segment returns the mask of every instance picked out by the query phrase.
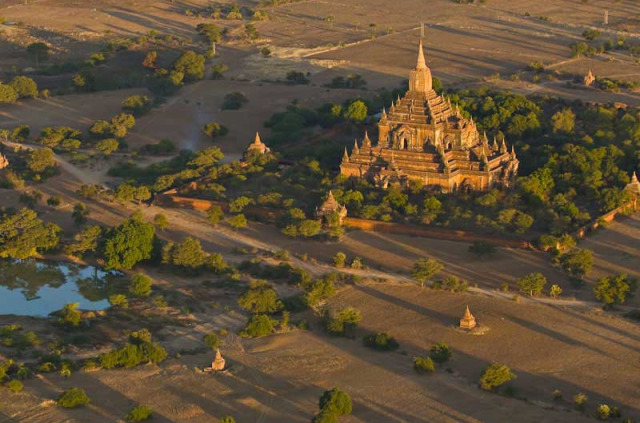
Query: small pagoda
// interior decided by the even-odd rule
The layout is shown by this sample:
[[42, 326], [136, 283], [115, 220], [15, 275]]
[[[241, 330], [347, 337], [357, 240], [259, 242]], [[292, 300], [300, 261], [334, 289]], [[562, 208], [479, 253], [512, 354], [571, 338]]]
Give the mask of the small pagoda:
[[596, 80], [596, 78], [591, 69], [589, 69], [588, 73], [585, 75], [584, 80], [584, 85], [587, 86], [587, 87], [592, 85]]
[[470, 311], [470, 310], [467, 304], [467, 306], [465, 312], [462, 318], [461, 320], [460, 318], [460, 323], [459, 327], [462, 329], [471, 330], [475, 328], [477, 324], [475, 318]]
[[216, 353], [215, 358], [211, 365], [212, 366], [203, 370], [206, 372], [217, 372], [221, 371], [225, 369], [225, 360], [222, 356], [219, 349], [216, 349]]
[[270, 150], [261, 140], [258, 132], [256, 132], [256, 135], [254, 140], [247, 148], [244, 153], [245, 157], [250, 154], [254, 152], [256, 152], [259, 154], [265, 154], [270, 152]]
[[631, 182], [625, 186], [624, 191], [628, 192], [633, 195], [640, 196], [640, 183], [637, 176], [635, 170], [632, 174], [631, 178]]
[[328, 197], [320, 206], [316, 208], [315, 214], [317, 219], [321, 219], [325, 221], [329, 219], [333, 214], [337, 214], [339, 219], [339, 224], [341, 225], [343, 220], [347, 215], [347, 210], [346, 206], [339, 204], [333, 195], [331, 190], [329, 192]]
[[5, 168], [9, 166], [9, 162], [7, 158], [1, 152], [0, 155], [0, 170]]

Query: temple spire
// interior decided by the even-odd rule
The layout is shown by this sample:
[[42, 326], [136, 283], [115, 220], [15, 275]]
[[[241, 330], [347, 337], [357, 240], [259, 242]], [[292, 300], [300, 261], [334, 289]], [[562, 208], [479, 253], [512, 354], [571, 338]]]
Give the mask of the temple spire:
[[425, 58], [424, 56], [422, 39], [420, 39], [419, 42], [419, 48], [416, 69], [423, 69], [427, 68]]
[[346, 146], [344, 150], [343, 159], [342, 157], [343, 162], [349, 162], [349, 157]]
[[354, 148], [353, 146], [352, 154], [357, 154], [359, 153], [359, 149], [358, 145], [357, 140], [354, 139]]
[[631, 183], [638, 183], [638, 178], [636, 173], [635, 170], [632, 174], [631, 181]]
[[255, 141], [254, 139], [254, 144], [258, 145], [262, 144], [259, 134], [259, 132], [256, 132]]
[[369, 137], [368, 136], [368, 131], [365, 131], [365, 135], [362, 144], [363, 147], [371, 147], [371, 141]]
[[515, 149], [515, 145], [513, 144], [512, 143], [511, 154], [511, 158], [514, 158], [515, 160], [516, 156]]
[[507, 147], [504, 138], [503, 138], [500, 149], [500, 153], [503, 154], [507, 153]]

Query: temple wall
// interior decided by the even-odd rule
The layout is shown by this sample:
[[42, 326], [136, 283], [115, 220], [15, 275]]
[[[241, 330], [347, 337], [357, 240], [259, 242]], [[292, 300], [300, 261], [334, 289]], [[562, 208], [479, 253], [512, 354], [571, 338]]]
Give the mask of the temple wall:
[[609, 223], [613, 221], [617, 215], [636, 211], [640, 210], [639, 199], [634, 199], [629, 202], [611, 211], [600, 216], [577, 230], [573, 235], [577, 238], [583, 238], [593, 231], [600, 227], [604, 223]]
[[510, 248], [533, 249], [532, 245], [528, 241], [522, 240], [513, 240], [468, 232], [464, 231], [422, 227], [414, 225], [402, 224], [390, 222], [385, 222], [347, 217], [342, 221], [345, 227], [357, 228], [366, 231], [390, 233], [404, 235], [408, 235], [464, 242], [485, 241], [497, 246]]

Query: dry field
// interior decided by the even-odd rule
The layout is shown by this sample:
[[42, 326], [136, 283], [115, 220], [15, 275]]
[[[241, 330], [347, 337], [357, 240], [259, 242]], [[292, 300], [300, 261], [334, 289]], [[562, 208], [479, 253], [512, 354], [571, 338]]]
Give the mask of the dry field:
[[[363, 347], [360, 341], [327, 337], [318, 329], [317, 320], [311, 318], [311, 331], [297, 331], [249, 341], [227, 338], [231, 345], [223, 350], [231, 368], [227, 375], [207, 375], [194, 370], [208, 365], [211, 354], [186, 355], [170, 359], [158, 367], [151, 365], [129, 370], [78, 372], [67, 380], [50, 374], [27, 382], [25, 392], [10, 397], [7, 390], [0, 391], [4, 415], [11, 421], [48, 422], [67, 420], [105, 422], [116, 421], [137, 403], [149, 404], [155, 411], [155, 422], [205, 422], [230, 412], [240, 422], [307, 422], [316, 410], [316, 400], [325, 388], [338, 386], [350, 393], [354, 401], [354, 413], [344, 422], [512, 422], [517, 414], [517, 422], [585, 422], [593, 419], [571, 409], [572, 396], [582, 391], [589, 396], [590, 411], [599, 403], [619, 404], [627, 417], [638, 418], [638, 369], [640, 332], [636, 324], [583, 309], [520, 304], [496, 299], [434, 292], [407, 285], [363, 283], [344, 289], [331, 303], [332, 308], [351, 304], [362, 310], [364, 319], [357, 337], [376, 331], [390, 331], [400, 343], [400, 350], [389, 353], [374, 352]], [[481, 371], [490, 362], [507, 363], [517, 374], [515, 399], [482, 392], [475, 384]], [[418, 376], [412, 369], [411, 357], [424, 353], [434, 342], [445, 342], [454, 349], [453, 359], [433, 376]], [[51, 403], [61, 390], [72, 386], [84, 387], [93, 401], [86, 409], [64, 411]], [[483, 336], [471, 336], [452, 328], [467, 303], [481, 323], [491, 329]], [[175, 333], [176, 338], [203, 335], [188, 328]], [[563, 392], [565, 401], [552, 401], [551, 392], [557, 388]]]

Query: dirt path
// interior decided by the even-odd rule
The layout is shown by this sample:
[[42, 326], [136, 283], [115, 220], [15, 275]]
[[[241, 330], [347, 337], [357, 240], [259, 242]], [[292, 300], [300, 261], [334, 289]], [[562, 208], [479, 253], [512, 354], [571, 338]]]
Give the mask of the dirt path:
[[[255, 239], [246, 231], [235, 231], [222, 225], [215, 227], [211, 226], [204, 218], [186, 210], [165, 208], [154, 206], [144, 209], [145, 215], [150, 219], [157, 213], [162, 213], [166, 215], [174, 228], [192, 234], [196, 234], [203, 239], [211, 242], [218, 243], [220, 238], [230, 243], [272, 252], [277, 252], [283, 248], [275, 244]], [[370, 278], [406, 284], [414, 284], [416, 283], [410, 276], [399, 273], [374, 269], [362, 269], [340, 268], [341, 272], [359, 276], [365, 278]], [[595, 301], [588, 301], [569, 298], [559, 299], [543, 297], [532, 297], [520, 296], [519, 301], [525, 303], [543, 304], [562, 307], [593, 308], [601, 308], [602, 304]], [[302, 268], [315, 277], [335, 271], [335, 267], [326, 264], [301, 260], [295, 257], [291, 257], [291, 263]], [[503, 292], [485, 288], [475, 287], [470, 287], [468, 291], [473, 294], [513, 301], [513, 293]], [[632, 307], [619, 307], [620, 310], [634, 309]]]

